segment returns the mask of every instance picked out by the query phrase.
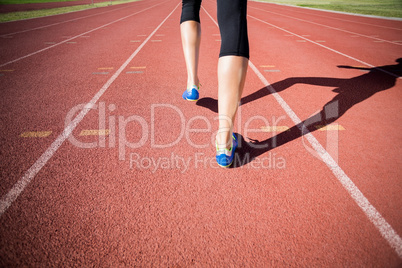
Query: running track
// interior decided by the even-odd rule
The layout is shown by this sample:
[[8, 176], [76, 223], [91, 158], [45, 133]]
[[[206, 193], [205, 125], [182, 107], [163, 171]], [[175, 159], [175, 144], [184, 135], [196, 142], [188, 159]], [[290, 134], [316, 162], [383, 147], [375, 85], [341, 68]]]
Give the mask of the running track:
[[1, 149], [0, 258], [1, 266], [158, 266], [169, 267], [198, 266], [236, 266], [259, 267], [286, 266], [319, 267], [397, 267], [402, 264], [401, 131], [401, 65], [396, 62], [402, 55], [402, 21], [367, 18], [249, 1], [248, 15], [251, 61], [236, 128], [242, 146], [238, 149], [236, 167], [229, 169], [215, 168], [213, 139], [216, 126], [217, 77], [216, 68], [220, 38], [217, 26], [215, 1], [205, 0], [201, 14], [203, 35], [200, 60], [201, 98], [197, 103], [183, 102], [181, 95], [186, 79], [179, 31], [180, 1], [145, 0], [128, 4], [0, 25]]
[[81, 5], [87, 5], [89, 4], [109, 1], [111, 0], [74, 0], [76, 1], [56, 2], [39, 3], [21, 4], [0, 4], [0, 13], [7, 13], [11, 12], [28, 11], [46, 9], [58, 8], [63, 7]]

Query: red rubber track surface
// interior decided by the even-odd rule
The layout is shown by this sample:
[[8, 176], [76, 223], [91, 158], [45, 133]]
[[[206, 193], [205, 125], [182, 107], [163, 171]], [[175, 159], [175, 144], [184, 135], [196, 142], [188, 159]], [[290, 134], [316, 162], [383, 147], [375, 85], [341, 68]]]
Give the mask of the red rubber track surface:
[[0, 5], [0, 13], [7, 13], [11, 12], [28, 11], [37, 10], [48, 9], [64, 7], [80, 5], [84, 5], [103, 2], [107, 2], [107, 0], [78, 0], [78, 1], [56, 2], [41, 3], [19, 4], [14, 4]]
[[[217, 64], [220, 40], [216, 19], [216, 1], [204, 0], [201, 14], [202, 36], [199, 72], [201, 82], [200, 101], [186, 102], [180, 97], [187, 81], [179, 31], [180, 1], [145, 0], [127, 4], [122, 9], [116, 6], [0, 25], [1, 155], [1, 176], [0, 193], [3, 202], [49, 148], [55, 148], [54, 142], [67, 126], [66, 119], [77, 105], [89, 103], [103, 87], [104, 92], [63, 143], [53, 153], [0, 216], [0, 266], [152, 266], [173, 267], [192, 266], [207, 267], [236, 266], [259, 267], [295, 266], [310, 267], [399, 267], [402, 263], [397, 246], [388, 241], [340, 182], [339, 175], [325, 164], [286, 112], [256, 74], [260, 72], [297, 116], [308, 124], [307, 128], [398, 236], [402, 234], [401, 213], [401, 100], [400, 63], [402, 22], [332, 13], [249, 1], [248, 19], [252, 66], [249, 70], [235, 129], [241, 142], [235, 167], [225, 169], [216, 167], [213, 142], [217, 124]], [[326, 120], [316, 120], [317, 112], [330, 109], [337, 102], [336, 114]], [[106, 136], [80, 136], [83, 130], [109, 129]], [[51, 131], [50, 136], [23, 138], [21, 134], [28, 131]], [[288, 131], [268, 132], [261, 129], [275, 122], [277, 126], [289, 127]], [[339, 124], [344, 131], [318, 131], [317, 126]]]

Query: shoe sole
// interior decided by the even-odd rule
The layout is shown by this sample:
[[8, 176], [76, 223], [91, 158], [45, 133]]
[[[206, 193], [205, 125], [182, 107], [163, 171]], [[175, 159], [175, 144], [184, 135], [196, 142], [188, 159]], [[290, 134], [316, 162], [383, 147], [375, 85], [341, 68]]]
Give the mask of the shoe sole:
[[233, 163], [233, 159], [232, 162], [225, 166], [218, 163], [219, 166], [223, 168], [227, 168], [231, 166]]
[[[222, 165], [217, 162], [218, 165], [223, 168], [227, 168], [231, 166], [233, 164], [234, 160], [234, 155], [233, 158], [231, 162], [227, 165]], [[234, 150], [234, 154], [236, 149], [237, 149], [237, 145], [235, 149]]]
[[188, 101], [194, 101], [192, 102], [197, 101], [200, 99], [193, 99], [195, 100], [186, 98], [184, 99]]

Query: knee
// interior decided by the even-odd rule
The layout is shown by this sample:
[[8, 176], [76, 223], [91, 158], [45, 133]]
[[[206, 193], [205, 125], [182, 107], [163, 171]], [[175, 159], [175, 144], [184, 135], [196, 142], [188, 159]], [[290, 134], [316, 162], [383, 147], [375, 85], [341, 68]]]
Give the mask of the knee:
[[200, 19], [199, 15], [201, 4], [201, 0], [183, 0], [182, 3], [182, 11], [181, 16], [180, 23], [191, 20], [194, 21], [200, 22]]

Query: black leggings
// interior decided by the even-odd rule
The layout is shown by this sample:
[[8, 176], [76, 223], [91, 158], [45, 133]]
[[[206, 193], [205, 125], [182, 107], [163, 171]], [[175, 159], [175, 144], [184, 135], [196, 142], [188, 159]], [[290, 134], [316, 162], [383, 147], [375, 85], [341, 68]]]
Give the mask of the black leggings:
[[[217, 14], [219, 27], [222, 41], [219, 57], [232, 55], [233, 56], [241, 56], [249, 58], [249, 48], [247, 28], [247, 0], [217, 0]], [[182, 10], [180, 23], [191, 20], [192, 21], [200, 22], [199, 14], [202, 0], [182, 0]]]

